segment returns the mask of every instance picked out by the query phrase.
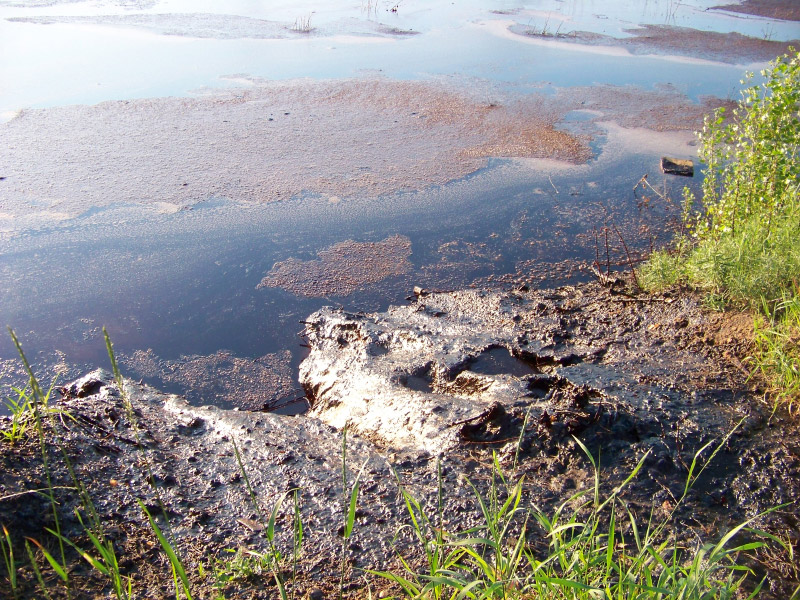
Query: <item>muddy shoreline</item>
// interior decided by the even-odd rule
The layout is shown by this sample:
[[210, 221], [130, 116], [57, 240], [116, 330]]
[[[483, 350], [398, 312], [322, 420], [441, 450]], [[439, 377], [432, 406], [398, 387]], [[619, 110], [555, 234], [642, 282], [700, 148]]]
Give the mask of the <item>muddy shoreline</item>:
[[[465, 473], [482, 489], [488, 484], [493, 450], [509, 474], [526, 476], [525, 501], [549, 509], [576, 491], [591, 485], [593, 474], [573, 435], [600, 457], [605, 487], [618, 484], [648, 451], [644, 470], [623, 496], [637, 516], [664, 516], [679, 496], [694, 452], [706, 443], [721, 440], [739, 424], [674, 517], [674, 529], [691, 544], [713, 540], [723, 529], [800, 495], [800, 440], [797, 421], [765, 404], [758, 386], [744, 374], [751, 325], [746, 315], [710, 313], [695, 298], [679, 293], [643, 297], [623, 288], [592, 284], [548, 290], [469, 291], [417, 296], [411, 303], [376, 314], [350, 313], [342, 309], [325, 309], [308, 317], [306, 326], [311, 352], [300, 371], [313, 410], [305, 416], [287, 417], [258, 412], [189, 406], [185, 401], [129, 380], [126, 384], [136, 428], [109, 373], [97, 372], [65, 387], [57, 406], [73, 418], [52, 420], [50, 435], [61, 441], [126, 559], [123, 567], [138, 589], [169, 591], [162, 561], [133, 499], [156, 507], [151, 479], [165, 502], [175, 537], [193, 568], [242, 545], [261, 552], [266, 544], [234, 454], [235, 442], [255, 492], [267, 507], [282, 493], [299, 488], [302, 515], [308, 531], [302, 556], [300, 590], [336, 591], [333, 572], [340, 550], [341, 427], [347, 425], [350, 468], [366, 464], [359, 514], [348, 559], [353, 568], [392, 568], [396, 549], [408, 551], [409, 539], [392, 540], [405, 519], [394, 473], [421, 499], [436, 493], [436, 456], [442, 460], [451, 529], [467, 528], [478, 515]], [[0, 497], [6, 526], [17, 536], [43, 537], [43, 528], [52, 525], [45, 499], [29, 494], [13, 495], [44, 484], [34, 438], [16, 446], [1, 446]], [[765, 598], [784, 598], [797, 584], [797, 573], [784, 557], [771, 556]], [[798, 529], [798, 505], [792, 504], [757, 521], [758, 526], [781, 536]], [[243, 598], [273, 585], [261, 577], [239, 581], [226, 591], [226, 598]], [[60, 493], [66, 534], [78, 535], [69, 514], [76, 501], [73, 494]], [[57, 485], [70, 485], [57, 451], [52, 451]], [[94, 592], [101, 584], [76, 561], [75, 571]], [[279, 521], [280, 544], [288, 544], [288, 517]], [[195, 587], [210, 592], [210, 583], [194, 574]], [[143, 455], [152, 463], [152, 479], [141, 466]], [[761, 573], [766, 555], [751, 563]], [[353, 577], [352, 590], [364, 586]]]

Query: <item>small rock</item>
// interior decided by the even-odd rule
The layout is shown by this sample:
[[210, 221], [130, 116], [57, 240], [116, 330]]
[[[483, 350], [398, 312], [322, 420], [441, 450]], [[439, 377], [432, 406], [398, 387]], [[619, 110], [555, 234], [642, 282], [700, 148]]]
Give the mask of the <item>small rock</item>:
[[661, 168], [664, 173], [690, 177], [693, 177], [694, 172], [693, 161], [689, 159], [675, 159], [666, 157], [662, 157], [661, 162]]
[[307, 600], [324, 600], [325, 596], [324, 592], [318, 588], [314, 588], [308, 593]]

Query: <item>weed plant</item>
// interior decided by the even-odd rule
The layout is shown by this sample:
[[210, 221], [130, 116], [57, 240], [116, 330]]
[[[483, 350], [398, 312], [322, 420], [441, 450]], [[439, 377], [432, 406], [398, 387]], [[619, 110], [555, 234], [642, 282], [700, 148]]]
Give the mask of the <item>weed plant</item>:
[[[732, 305], [757, 311], [755, 368], [764, 374], [777, 398], [788, 402], [791, 408], [798, 398], [798, 341], [800, 333], [797, 307], [800, 277], [800, 54], [791, 52], [770, 63], [770, 68], [761, 72], [765, 83], [747, 86], [731, 118], [722, 107], [705, 120], [704, 128], [698, 135], [700, 143], [699, 156], [706, 166], [701, 210], [693, 208], [699, 204], [687, 187], [684, 191], [684, 218], [687, 231], [677, 238], [675, 251], [656, 251], [639, 273], [639, 281], [645, 289], [653, 290], [678, 284], [689, 285], [704, 292], [710, 305], [720, 309]], [[743, 84], [752, 83], [753, 74], [747, 74]]]
[[360, 480], [369, 458], [364, 461], [351, 486], [348, 482], [347, 453], [347, 426], [345, 425], [342, 432], [342, 492], [343, 524], [341, 530], [342, 540], [338, 599], [342, 600], [346, 571], [348, 563], [349, 542], [352, 535], [355, 522], [360, 484]]
[[24, 439], [30, 423], [30, 419], [32, 411], [31, 398], [31, 391], [29, 387], [21, 388], [15, 388], [11, 389], [17, 396], [16, 400], [12, 397], [7, 397], [4, 402], [10, 414], [11, 420], [10, 426], [2, 431], [3, 438], [12, 446]]
[[[432, 517], [424, 505], [399, 484], [410, 522], [402, 529], [411, 531], [426, 559], [424, 569], [415, 568], [407, 558], [399, 554], [403, 571], [370, 571], [400, 589], [400, 597], [419, 599], [580, 599], [715, 599], [739, 597], [750, 570], [737, 562], [739, 553], [762, 547], [762, 541], [736, 542], [744, 531], [753, 538], [753, 530], [746, 530], [752, 519], [733, 528], [716, 541], [689, 548], [677, 541], [671, 529], [675, 524], [673, 518], [695, 482], [727, 438], [705, 460], [701, 458], [712, 446], [705, 445], [694, 457], [683, 493], [666, 519], [656, 523], [653, 512], [643, 528], [623, 498], [623, 492], [641, 470], [648, 455], [643, 457], [624, 481], [603, 497], [598, 464], [585, 446], [576, 439], [594, 469], [594, 485], [566, 499], [550, 514], [524, 501], [524, 477], [510, 482], [495, 458], [492, 467], [491, 486], [486, 499], [473, 485], [475, 500], [482, 517], [481, 525], [462, 531], [446, 531], [441, 518], [441, 504], [436, 507], [438, 518]], [[757, 596], [762, 584], [756, 584], [749, 597]], [[437, 497], [442, 498], [442, 485], [440, 477]]]

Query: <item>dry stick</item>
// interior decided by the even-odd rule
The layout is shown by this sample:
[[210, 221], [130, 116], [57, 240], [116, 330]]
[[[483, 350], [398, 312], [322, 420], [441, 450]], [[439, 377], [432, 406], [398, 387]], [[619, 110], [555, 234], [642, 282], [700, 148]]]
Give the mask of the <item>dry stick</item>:
[[612, 220], [611, 224], [613, 228], [620, 240], [622, 244], [628, 259], [628, 265], [632, 274], [637, 287], [641, 287], [639, 283], [638, 277], [635, 270], [629, 249], [622, 235], [613, 221]]
[[593, 226], [594, 235], [595, 241], [595, 248], [596, 258], [595, 262], [598, 267], [598, 271], [599, 269], [599, 243], [598, 234], [596, 226]]
[[608, 235], [608, 227], [604, 227], [605, 242], [606, 254], [607, 263], [606, 270], [606, 275], [609, 276], [610, 274], [610, 253]]
[[551, 185], [555, 191], [555, 192], [558, 196], [559, 192], [558, 189], [557, 189], [552, 180], [551, 176], [548, 173], [548, 178], [551, 184]]
[[657, 190], [648, 182], [646, 173], [639, 181], [634, 188], [634, 190], [641, 184], [643, 184], [651, 190], [663, 200], [665, 201], [669, 201], [668, 197]]

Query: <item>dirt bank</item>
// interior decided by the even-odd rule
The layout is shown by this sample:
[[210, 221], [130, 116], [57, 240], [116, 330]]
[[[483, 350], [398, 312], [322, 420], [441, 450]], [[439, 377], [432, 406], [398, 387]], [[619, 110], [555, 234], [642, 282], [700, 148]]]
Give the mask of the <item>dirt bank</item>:
[[[156, 512], [154, 481], [169, 514], [172, 530], [187, 561], [196, 590], [211, 591], [211, 578], [198, 575], [197, 563], [209, 570], [226, 549], [244, 546], [258, 552], [267, 548], [234, 448], [234, 441], [255, 493], [267, 511], [283, 493], [298, 488], [306, 538], [301, 556], [301, 590], [336, 588], [341, 512], [341, 427], [348, 425], [348, 457], [353, 470], [366, 464], [350, 559], [352, 567], [393, 566], [393, 536], [405, 520], [394, 471], [418, 498], [436, 493], [435, 457], [443, 458], [448, 527], [456, 529], [473, 525], [477, 508], [463, 476], [468, 475], [483, 490], [490, 482], [491, 453], [495, 450], [510, 476], [525, 475], [524, 501], [549, 509], [577, 490], [592, 486], [592, 469], [571, 436], [579, 438], [601, 461], [604, 485], [618, 484], [648, 451], [643, 471], [623, 497], [638, 518], [667, 516], [681, 494], [694, 453], [706, 443], [718, 443], [736, 427], [674, 517], [673, 530], [689, 545], [714, 539], [722, 529], [800, 495], [800, 441], [797, 422], [765, 405], [760, 392], [744, 373], [750, 323], [746, 316], [708, 313], [693, 298], [679, 295], [637, 296], [592, 285], [548, 290], [476, 291], [421, 295], [410, 304], [372, 315], [325, 309], [308, 318], [306, 327], [311, 351], [300, 371], [312, 405], [311, 414], [295, 417], [190, 406], [183, 401], [129, 381], [127, 388], [137, 427], [108, 375], [100, 372], [66, 388], [58, 407], [71, 417], [54, 419], [47, 437], [61, 441], [125, 558], [122, 571], [133, 576], [136, 589], [169, 591], [168, 568], [133, 499], [141, 498]], [[52, 521], [46, 500], [25, 491], [45, 485], [34, 437], [15, 446], [1, 445], [0, 510], [17, 544], [24, 534], [41, 540]], [[755, 569], [769, 563], [766, 597], [785, 598], [799, 576], [783, 554], [756, 556]], [[798, 530], [798, 506], [794, 503], [758, 521], [757, 525], [785, 537]], [[225, 598], [244, 598], [274, 585], [265, 577], [253, 577], [228, 586]], [[81, 540], [70, 513], [75, 495], [60, 490], [65, 532]], [[280, 548], [290, 548], [290, 507], [278, 521]], [[76, 559], [73, 576], [94, 592], [101, 586]], [[55, 449], [51, 457], [57, 485], [71, 485]], [[23, 571], [23, 586], [33, 590], [32, 574]], [[152, 466], [152, 476], [141, 466], [146, 458]], [[353, 577], [352, 590], [365, 585]], [[395, 539], [401, 549], [411, 540]]]

